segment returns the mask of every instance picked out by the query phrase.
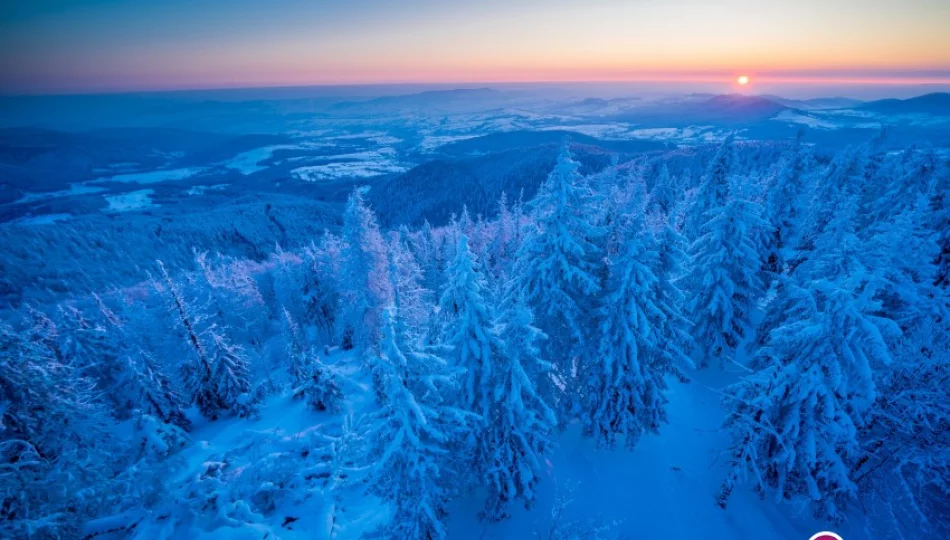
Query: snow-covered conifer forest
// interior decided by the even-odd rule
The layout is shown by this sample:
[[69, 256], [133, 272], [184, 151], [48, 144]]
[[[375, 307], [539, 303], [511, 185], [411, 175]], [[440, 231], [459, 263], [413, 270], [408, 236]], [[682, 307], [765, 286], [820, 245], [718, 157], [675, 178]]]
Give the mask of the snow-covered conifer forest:
[[[147, 203], [113, 192], [122, 182], [72, 184], [73, 198], [105, 197], [113, 224], [81, 227], [67, 220], [4, 223], [0, 344], [0, 536], [5, 538], [166, 539], [440, 538], [805, 538], [820, 530], [836, 530], [846, 538], [948, 538], [950, 526], [950, 161], [941, 147], [900, 143], [904, 135], [866, 129], [850, 144], [831, 145], [805, 136], [758, 140], [731, 128], [704, 140], [612, 144], [574, 132], [515, 132], [522, 142], [444, 137], [454, 153], [412, 170], [391, 152], [350, 151], [343, 166], [378, 167], [323, 180], [325, 199], [300, 191], [294, 198], [329, 201], [318, 208], [257, 187], [229, 211], [184, 212], [164, 189], [169, 181], [134, 180]], [[242, 160], [244, 178], [273, 182], [264, 168], [294, 159], [278, 146]], [[240, 174], [191, 171], [206, 191], [191, 197], [222, 197], [202, 174]], [[62, 204], [62, 196], [20, 195], [19, 204]], [[310, 165], [309, 174], [331, 174], [329, 165]], [[325, 157], [319, 144], [294, 149]], [[26, 259], [44, 270], [16, 270]]]

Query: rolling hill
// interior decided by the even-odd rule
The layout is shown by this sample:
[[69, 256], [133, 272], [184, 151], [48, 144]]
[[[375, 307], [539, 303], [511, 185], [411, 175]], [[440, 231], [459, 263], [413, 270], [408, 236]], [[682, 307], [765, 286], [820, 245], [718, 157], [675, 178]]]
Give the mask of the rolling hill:
[[858, 108], [864, 110], [882, 114], [928, 114], [942, 116], [950, 116], [950, 93], [933, 93], [907, 99], [885, 99], [866, 103]]

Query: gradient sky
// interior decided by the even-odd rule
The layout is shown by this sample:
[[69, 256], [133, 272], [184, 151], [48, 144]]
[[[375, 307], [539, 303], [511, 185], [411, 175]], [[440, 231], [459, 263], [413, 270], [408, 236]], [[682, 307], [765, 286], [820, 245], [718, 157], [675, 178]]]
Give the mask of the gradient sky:
[[950, 81], [950, 0], [718, 0], [469, 0], [77, 0], [4, 0], [0, 9], [0, 93], [76, 92], [350, 83], [677, 80], [711, 81], [746, 73], [756, 81], [770, 80], [904, 84]]

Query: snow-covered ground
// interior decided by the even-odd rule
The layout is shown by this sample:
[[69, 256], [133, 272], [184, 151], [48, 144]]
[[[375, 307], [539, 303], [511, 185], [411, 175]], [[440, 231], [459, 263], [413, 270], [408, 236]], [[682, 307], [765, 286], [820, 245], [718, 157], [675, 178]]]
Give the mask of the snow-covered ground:
[[727, 137], [729, 131], [721, 128], [716, 128], [713, 126], [689, 126], [681, 128], [668, 127], [654, 128], [642, 128], [631, 130], [628, 135], [633, 138], [639, 138], [666, 141], [675, 141], [697, 143], [702, 143], [715, 142], [723, 140]]
[[[167, 476], [166, 489], [183, 498], [202, 490], [202, 479], [209, 477], [209, 471], [218, 469], [227, 487], [215, 504], [226, 509], [196, 524], [188, 518], [179, 520], [174, 509], [163, 509], [158, 512], [168, 512], [168, 517], [140, 524], [138, 528], [148, 537], [223, 539], [265, 538], [287, 540], [329, 538], [328, 528], [335, 517], [338, 538], [360, 538], [384, 524], [389, 512], [377, 499], [363, 494], [361, 484], [349, 485], [338, 493], [321, 488], [327, 465], [319, 460], [320, 442], [329, 437], [338, 437], [344, 423], [351, 423], [375, 405], [366, 376], [355, 358], [344, 353], [324, 358], [339, 378], [346, 400], [343, 411], [337, 415], [316, 412], [287, 392], [268, 397], [254, 418], [227, 418], [209, 422], [192, 409], [189, 415], [195, 428], [189, 435], [187, 446], [172, 457], [172, 472]], [[249, 499], [274, 494], [275, 508], [267, 514], [256, 514], [245, 508], [242, 496]], [[288, 478], [293, 478], [295, 489], [280, 489], [277, 485]]]
[[83, 183], [69, 185], [71, 189], [52, 192], [34, 193], [27, 193], [15, 203], [25, 203], [56, 198], [82, 195], [89, 194], [93, 194], [105, 191], [105, 188], [86, 185]]
[[300, 180], [311, 182], [317, 182], [322, 180], [344, 178], [364, 178], [405, 171], [410, 167], [397, 161], [398, 153], [390, 146], [377, 149], [332, 156], [333, 161], [328, 163], [295, 168], [292, 172]]
[[244, 175], [248, 175], [268, 168], [259, 164], [262, 162], [271, 158], [274, 152], [281, 149], [292, 149], [301, 148], [297, 145], [275, 145], [257, 148], [241, 153], [222, 163], [224, 167], [235, 170]]
[[477, 137], [479, 135], [472, 134], [470, 135], [426, 135], [418, 146], [418, 149], [423, 152], [430, 152], [441, 146], [443, 146], [450, 143]]
[[[573, 426], [561, 434], [557, 447], [548, 458], [547, 475], [540, 484], [534, 509], [513, 508], [512, 517], [494, 525], [477, 519], [482, 504], [481, 493], [472, 493], [453, 504], [448, 521], [449, 538], [468, 539], [549, 538], [553, 508], [563, 508], [559, 520], [609, 526], [612, 537], [725, 540], [744, 538], [807, 539], [818, 531], [831, 529], [831, 525], [814, 521], [807, 510], [763, 500], [749, 490], [737, 488], [726, 511], [716, 506], [715, 497], [726, 472], [724, 449], [728, 446], [727, 434], [718, 428], [724, 413], [719, 407], [720, 389], [735, 380], [735, 375], [711, 371], [694, 373], [694, 380], [686, 385], [673, 381], [669, 396], [669, 424], [662, 427], [660, 436], [644, 436], [634, 450], [599, 450]], [[348, 410], [340, 417], [315, 412], [285, 394], [269, 398], [256, 420], [231, 419], [203, 423], [192, 433], [190, 446], [182, 451], [184, 466], [171, 482], [183, 484], [204, 473], [210, 463], [228, 462], [231, 483], [262, 481], [254, 467], [317, 432], [336, 433], [346, 418], [352, 422], [374, 404], [367, 380], [354, 360], [345, 356], [335, 360], [350, 375], [345, 389]], [[331, 510], [329, 493], [284, 493], [274, 512], [251, 524], [225, 524], [205, 531], [205, 538], [245, 538], [265, 531], [282, 539], [326, 538], [327, 512]], [[388, 513], [378, 500], [363, 494], [359, 484], [347, 488], [343, 497], [345, 512], [336, 516], [340, 530], [336, 538], [359, 538], [385, 522]], [[843, 531], [844, 538], [858, 538]]]
[[574, 501], [568, 504], [562, 519], [613, 523], [617, 537], [635, 539], [644, 538], [726, 540], [746, 538], [781, 539], [806, 539], [831, 525], [815, 522], [806, 511], [761, 500], [749, 490], [736, 490], [727, 509], [723, 510], [716, 505], [715, 498], [726, 472], [725, 451], [729, 443], [727, 433], [718, 429], [724, 415], [719, 405], [719, 390], [733, 380], [734, 376], [710, 371], [695, 373], [690, 384], [671, 383], [668, 425], [661, 426], [660, 436], [644, 436], [634, 450], [599, 450], [573, 426], [561, 435], [558, 447], [550, 458], [549, 477], [539, 486], [537, 507], [531, 511], [518, 508], [509, 520], [488, 526], [475, 518], [480, 502], [472, 496], [455, 509], [449, 524], [453, 537], [486, 539], [546, 537], [551, 525], [551, 510], [557, 497], [568, 497]]
[[217, 184], [213, 185], [200, 185], [192, 186], [184, 192], [189, 196], [201, 195], [209, 191], [218, 191], [226, 188], [231, 184]]
[[119, 212], [128, 211], [151, 207], [159, 205], [152, 203], [151, 197], [155, 191], [151, 189], [144, 189], [117, 195], [105, 196], [108, 206], [108, 211]]
[[824, 129], [840, 129], [843, 125], [826, 120], [821, 119], [814, 116], [808, 115], [792, 110], [782, 110], [779, 114], [775, 116], [774, 120], [800, 124], [813, 128]]
[[146, 172], [132, 173], [99, 178], [92, 182], [117, 182], [128, 183], [149, 184], [186, 179], [201, 173], [206, 169], [199, 167], [190, 167], [168, 170], [158, 170]]

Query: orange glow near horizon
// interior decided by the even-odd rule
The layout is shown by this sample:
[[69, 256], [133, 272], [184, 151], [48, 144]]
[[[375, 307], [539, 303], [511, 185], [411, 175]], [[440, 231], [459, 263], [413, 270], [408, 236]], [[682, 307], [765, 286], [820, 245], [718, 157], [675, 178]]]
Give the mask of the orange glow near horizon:
[[[880, 85], [950, 84], [950, 45], [946, 32], [950, 2], [938, 0], [868, 0], [868, 7], [824, 0], [799, 0], [792, 3], [728, 0], [714, 3], [680, 0], [661, 2], [502, 0], [463, 2], [417, 0], [407, 3], [365, 2], [302, 2], [295, 0], [226, 3], [222, 0], [202, 2], [98, 2], [75, 0], [68, 2], [36, 2], [31, 15], [0, 22], [0, 50], [12, 52], [0, 61], [0, 93], [84, 90], [127, 90], [353, 84], [426, 83], [635, 82], [703, 83], [757, 90], [771, 84]], [[739, 75], [750, 78], [747, 84], [738, 83]]]
[[467, 70], [453, 69], [364, 71], [356, 70], [340, 73], [327, 73], [320, 70], [285, 70], [209, 71], [171, 78], [171, 73], [154, 70], [147, 74], [129, 74], [118, 84], [112, 83], [107, 87], [97, 78], [71, 80], [68, 87], [55, 84], [34, 84], [52, 93], [82, 91], [188, 90], [192, 89], [285, 87], [319, 85], [430, 84], [486, 85], [497, 84], [566, 83], [624, 83], [719, 84], [736, 92], [745, 92], [755, 87], [760, 90], [772, 85], [815, 86], [889, 86], [950, 85], [950, 77], [923, 77], [910, 75], [872, 76], [861, 75], [843, 76], [817, 74], [799, 75], [771, 74], [760, 72], [750, 75], [748, 84], [741, 84], [735, 72], [710, 73], [698, 72], [616, 72], [596, 70], [527, 70], [505, 69]]

